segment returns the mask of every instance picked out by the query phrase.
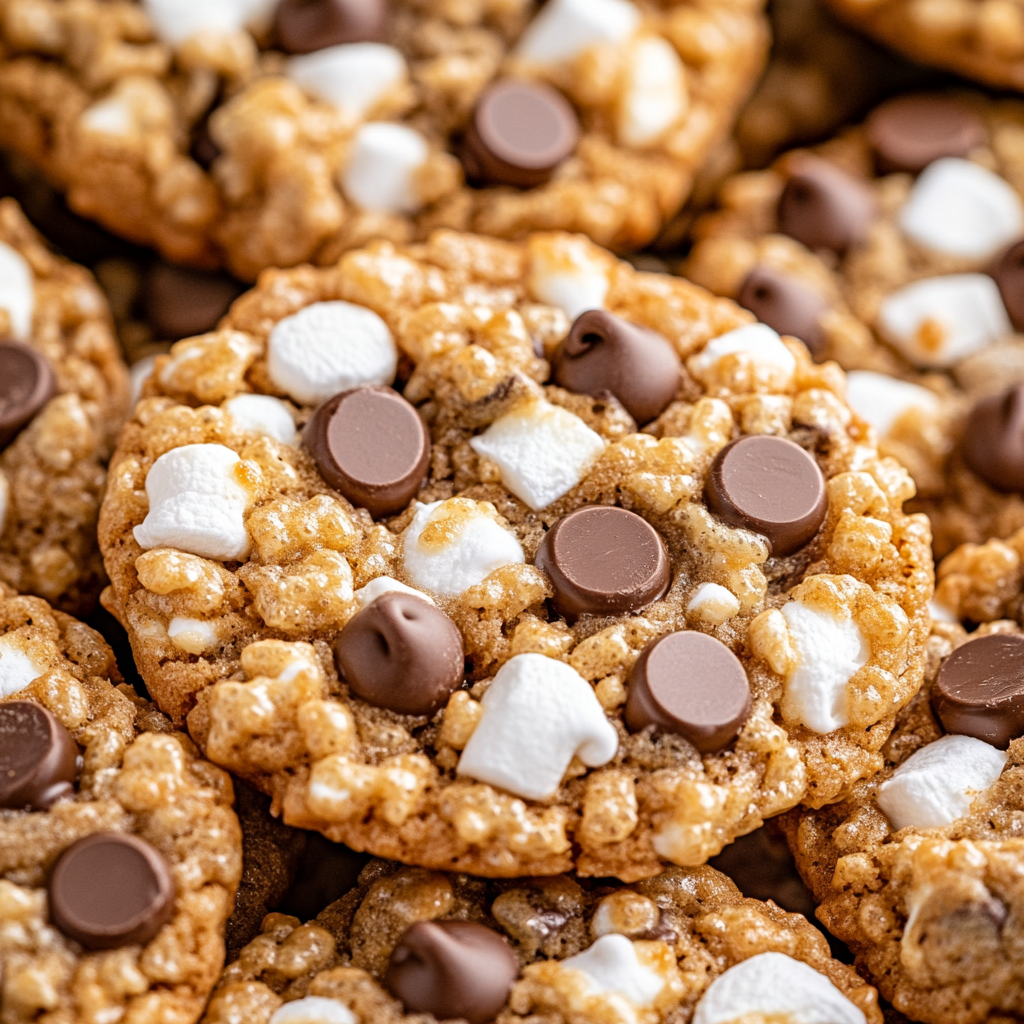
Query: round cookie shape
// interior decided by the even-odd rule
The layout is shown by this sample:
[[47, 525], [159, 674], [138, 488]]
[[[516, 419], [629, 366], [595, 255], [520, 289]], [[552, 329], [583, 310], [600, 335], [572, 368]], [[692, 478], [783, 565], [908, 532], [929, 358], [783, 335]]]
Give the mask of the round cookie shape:
[[473, 1024], [489, 1024], [504, 1005], [519, 972], [518, 962], [507, 940], [489, 927], [470, 921], [419, 921], [406, 931], [393, 950], [384, 979], [385, 986], [411, 1012], [430, 1013], [439, 1020], [464, 1019]]
[[0, 705], [0, 808], [16, 810], [23, 809], [46, 810], [60, 799], [73, 793], [79, 763], [80, 751], [72, 736], [54, 715], [34, 701], [11, 701]]
[[880, 167], [886, 171], [920, 172], [935, 160], [945, 157], [963, 157], [987, 141], [985, 125], [973, 110], [955, 98], [939, 94], [910, 94], [896, 97], [881, 104], [866, 118], [865, 127], [868, 140], [875, 150]]
[[1005, 492], [1024, 492], [1024, 384], [1017, 384], [1001, 393], [983, 398], [977, 402], [967, 418], [962, 443], [964, 460], [975, 473], [997, 490]]
[[466, 130], [463, 146], [462, 159], [469, 179], [491, 184], [527, 188], [543, 184], [550, 180], [557, 167], [573, 153], [579, 140], [580, 128], [576, 114], [562, 94], [547, 84], [508, 78], [491, 84], [477, 102]]
[[751, 704], [750, 687], [745, 670], [736, 655], [718, 639], [696, 631], [679, 631], [654, 641], [644, 649], [631, 671], [625, 717], [628, 728], [636, 733], [649, 725], [684, 736], [702, 753], [712, 753], [726, 748], [737, 735], [749, 715]]
[[780, 557], [793, 554], [812, 539], [822, 524], [828, 511], [828, 495], [825, 480], [815, 460], [805, 451], [789, 439], [764, 435], [741, 438], [732, 442], [718, 453], [709, 472], [705, 494], [709, 507], [729, 524], [751, 530], [768, 537], [773, 556]]
[[781, 335], [789, 335], [802, 340], [815, 358], [821, 356], [825, 341], [819, 318], [828, 305], [825, 299], [793, 277], [763, 266], [756, 266], [745, 278], [737, 297], [737, 302], [756, 316], [759, 321], [769, 326]]
[[340, 393], [320, 406], [308, 422], [303, 433], [303, 443], [312, 454], [325, 481], [356, 505], [366, 508], [374, 518], [386, 517], [403, 509], [419, 489], [427, 473], [431, 449], [430, 434], [415, 408], [390, 387], [364, 386]]
[[27, 345], [12, 341], [2, 341], [0, 345], [0, 449], [7, 447], [24, 427], [30, 422], [55, 394], [57, 386], [54, 374], [46, 359]]
[[947, 733], [967, 735], [1005, 749], [1011, 740], [1024, 734], [1024, 635], [994, 633], [971, 640], [959, 647], [942, 662], [931, 695], [932, 707]]
[[574, 323], [566, 339], [552, 356], [553, 377], [556, 383], [574, 392], [596, 396], [605, 390], [616, 397], [641, 427], [654, 420], [674, 398], [679, 388], [680, 360], [668, 339], [656, 332], [639, 327], [603, 310], [594, 309], [583, 313]]
[[173, 913], [175, 885], [166, 861], [156, 849], [138, 837], [128, 834], [111, 832], [94, 834], [78, 841], [65, 850], [53, 868], [48, 886], [51, 917], [56, 927], [88, 949], [99, 950], [146, 943], [167, 923]]
[[306, 54], [334, 46], [363, 42], [379, 42], [385, 40], [389, 9], [388, 0], [280, 0], [274, 12], [274, 35], [283, 50], [291, 54]]
[[401, 592], [389, 592], [377, 598], [348, 622], [335, 641], [334, 652], [339, 675], [356, 695], [371, 704], [404, 714], [421, 715], [434, 713], [462, 683], [464, 653], [461, 634], [449, 617], [426, 600]]
[[992, 276], [996, 282], [1007, 313], [1016, 331], [1024, 331], [1024, 239], [1011, 246], [998, 257], [991, 271]]
[[638, 515], [615, 506], [588, 506], [577, 510], [562, 518], [547, 531], [536, 553], [534, 564], [550, 576], [555, 589], [554, 608], [570, 622], [584, 614], [604, 615], [639, 611], [665, 594], [671, 579], [671, 567], [665, 542], [654, 528]]

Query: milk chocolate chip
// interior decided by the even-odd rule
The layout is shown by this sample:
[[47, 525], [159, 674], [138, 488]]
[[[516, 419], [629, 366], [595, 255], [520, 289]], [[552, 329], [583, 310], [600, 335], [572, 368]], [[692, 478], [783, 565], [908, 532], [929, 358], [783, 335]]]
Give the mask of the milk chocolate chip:
[[675, 396], [679, 388], [680, 361], [671, 343], [659, 333], [629, 323], [621, 318], [602, 310], [589, 310], [578, 317], [565, 340], [554, 353], [552, 362], [554, 379], [561, 386], [577, 393], [595, 395], [605, 390], [615, 396], [641, 427], [658, 416]]
[[747, 529], [766, 536], [770, 543], [773, 557], [789, 555], [800, 549], [814, 537], [825, 518], [828, 507], [827, 487], [819, 466], [810, 455], [790, 440], [768, 435], [747, 436], [732, 442], [720, 451], [713, 462], [707, 481], [705, 495], [709, 507], [728, 524]]
[[1013, 245], [1000, 255], [992, 269], [991, 273], [999, 289], [1002, 300], [1014, 328], [1019, 332], [1024, 331], [1024, 240]]
[[518, 975], [518, 962], [507, 941], [495, 931], [478, 923], [463, 921], [431, 921], [414, 923], [404, 934], [392, 953], [384, 981], [387, 988], [410, 1012], [431, 1014], [439, 1020], [464, 1019], [473, 1024], [489, 1024], [503, 1007]]
[[366, 508], [375, 519], [392, 515], [403, 509], [417, 492], [427, 473], [431, 449], [430, 437], [425, 424], [415, 409], [397, 392], [382, 386], [362, 386], [336, 395], [318, 408], [304, 429], [303, 443], [313, 456], [325, 481], [356, 505]]
[[789, 178], [780, 198], [777, 211], [778, 229], [813, 250], [830, 250], [839, 255], [865, 238], [874, 217], [876, 208], [874, 198], [867, 184], [827, 160], [806, 155], [793, 163]]
[[759, 321], [769, 326], [781, 335], [789, 335], [802, 340], [814, 357], [818, 358], [824, 349], [825, 339], [819, 319], [829, 305], [823, 297], [793, 277], [763, 266], [756, 266], [743, 282], [737, 302], [756, 316]]
[[339, 674], [347, 683], [354, 694], [371, 704], [404, 714], [433, 714], [461, 684], [464, 665], [464, 654], [461, 633], [448, 616], [427, 601], [409, 594], [392, 592], [384, 594], [354, 616], [346, 625], [335, 642], [334, 653]]
[[47, 360], [28, 345], [10, 341], [0, 342], [0, 450], [7, 447], [17, 435], [38, 413], [56, 393], [56, 380]]
[[148, 270], [143, 287], [143, 306], [145, 315], [158, 340], [174, 341], [213, 331], [234, 300], [244, 291], [244, 286], [226, 275], [189, 269], [158, 261]]
[[1024, 384], [1017, 384], [999, 394], [983, 398], [976, 403], [968, 417], [962, 441], [963, 457], [969, 468], [997, 490], [1008, 492], [1024, 492]]
[[515, 79], [502, 79], [489, 86], [478, 101], [466, 130], [461, 156], [468, 178], [477, 183], [528, 188], [546, 183], [561, 163], [575, 151], [581, 129], [575, 111], [560, 93], [546, 84]]
[[670, 584], [670, 562], [666, 545], [657, 531], [638, 515], [614, 506], [589, 506], [570, 513], [556, 522], [543, 538], [535, 556], [535, 565], [551, 577], [555, 592], [553, 605], [569, 622], [586, 613], [605, 615], [639, 611], [662, 596]]
[[54, 866], [48, 885], [50, 913], [54, 926], [89, 950], [110, 949], [149, 942], [172, 916], [175, 889], [170, 870], [163, 856], [149, 844], [133, 835], [120, 833], [98, 833], [79, 840], [65, 850]]
[[389, 10], [387, 0], [281, 0], [276, 9], [274, 17], [274, 29], [277, 40], [282, 49], [291, 54], [305, 54], [337, 45], [369, 41], [384, 41]]
[[78, 766], [79, 748], [63, 724], [45, 708], [32, 701], [12, 701], [0, 705], [0, 808], [15, 810], [46, 810], [61, 798], [72, 795]]
[[946, 732], [967, 735], [1005, 749], [1011, 740], [1024, 734], [1024, 636], [1013, 634], [992, 634], [971, 640], [958, 648], [943, 661], [933, 688], [931, 700], [933, 710]]
[[884, 171], [903, 171], [918, 173], [935, 160], [945, 157], [964, 157], [972, 150], [986, 142], [987, 134], [981, 118], [965, 104], [950, 96], [915, 94], [899, 96], [883, 103], [870, 114], [865, 123], [866, 135], [877, 155], [880, 168]]

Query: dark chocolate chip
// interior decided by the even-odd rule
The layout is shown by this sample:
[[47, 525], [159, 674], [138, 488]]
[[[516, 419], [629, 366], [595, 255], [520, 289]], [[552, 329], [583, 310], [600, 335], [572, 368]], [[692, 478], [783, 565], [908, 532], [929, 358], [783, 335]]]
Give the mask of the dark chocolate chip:
[[48, 362], [43, 356], [27, 345], [11, 341], [0, 342], [0, 450], [7, 447], [17, 435], [38, 413], [55, 394], [57, 387], [55, 376]]
[[46, 810], [61, 798], [72, 795], [78, 766], [79, 748], [70, 734], [60, 721], [46, 709], [32, 701], [11, 701], [0, 705], [0, 808]]
[[518, 962], [508, 942], [495, 931], [473, 921], [419, 921], [406, 931], [392, 953], [384, 981], [389, 990], [409, 1012], [432, 1014], [438, 1020], [463, 1019], [473, 1024], [487, 1024], [493, 1020], [506, 1002], [518, 974]]
[[628, 728], [635, 733], [650, 725], [686, 737], [702, 754], [720, 751], [731, 743], [749, 716], [751, 701], [749, 683], [742, 665], [734, 653], [719, 640], [697, 631], [680, 631], [654, 641], [644, 649], [631, 671], [625, 717]]
[[1005, 750], [1011, 740], [1024, 734], [1024, 635], [996, 633], [971, 640], [959, 647], [943, 661], [933, 687], [931, 698], [933, 710], [946, 732], [971, 736]]
[[579, 121], [572, 107], [560, 93], [546, 84], [515, 79], [502, 79], [489, 86], [478, 100], [466, 130], [461, 155], [468, 179], [477, 183], [528, 188], [546, 183], [561, 163], [574, 152], [580, 136]]
[[999, 289], [1002, 300], [1014, 328], [1019, 332], [1024, 331], [1024, 239], [1011, 246], [1000, 255], [992, 268], [991, 273]]
[[232, 303], [244, 290], [244, 286], [227, 275], [193, 270], [158, 261], [148, 270], [143, 287], [143, 307], [146, 318], [158, 340], [174, 341], [213, 331]]
[[759, 321], [769, 326], [781, 335], [788, 335], [801, 339], [816, 359], [822, 355], [826, 339], [820, 323], [821, 315], [827, 310], [828, 304], [824, 297], [791, 276], [763, 266], [756, 266], [743, 282], [737, 302], [756, 316]]
[[291, 54], [304, 54], [343, 44], [371, 41], [385, 41], [389, 9], [388, 0], [281, 0], [276, 9], [274, 17], [275, 36], [282, 49]]
[[732, 442], [720, 451], [713, 462], [707, 481], [705, 497], [710, 508], [728, 524], [747, 529], [766, 536], [775, 557], [793, 554], [812, 539], [825, 519], [828, 507], [827, 486], [823, 475], [814, 458], [789, 439], [766, 435], [744, 437]]
[[656, 530], [638, 515], [615, 506], [588, 506], [570, 513], [557, 521], [545, 535], [535, 555], [535, 565], [551, 577], [555, 592], [553, 604], [560, 615], [573, 622], [581, 614], [608, 615], [641, 610], [661, 597], [669, 586], [671, 575], [669, 555], [664, 541]]
[[169, 868], [163, 856], [149, 844], [133, 835], [112, 832], [95, 834], [77, 841], [62, 853], [51, 873], [48, 889], [51, 919], [58, 929], [88, 949], [97, 950], [147, 943], [157, 934], [173, 913], [175, 886]]
[[324, 480], [356, 505], [366, 508], [375, 519], [392, 515], [405, 508], [425, 479], [429, 465], [431, 445], [428, 429], [414, 407], [395, 391], [384, 386], [363, 386], [337, 394], [319, 407], [304, 428], [303, 443], [312, 455]]
[[951, 96], [913, 94], [895, 97], [881, 104], [868, 117], [865, 124], [867, 138], [876, 153], [881, 171], [919, 172], [935, 160], [945, 157], [963, 157], [987, 141], [987, 133], [981, 118], [969, 107]]
[[680, 360], [671, 343], [659, 333], [632, 324], [604, 310], [589, 310], [578, 317], [565, 340], [555, 352], [552, 360], [554, 380], [561, 386], [577, 393], [595, 395], [605, 390], [615, 396], [641, 427], [658, 416], [677, 394], [680, 378]]
[[805, 155], [792, 164], [790, 174], [779, 201], [777, 213], [778, 229], [813, 250], [830, 250], [840, 255], [865, 238], [875, 216], [876, 206], [871, 190], [867, 184], [830, 162], [821, 158]]
[[338, 671], [354, 694], [371, 704], [404, 714], [431, 714], [443, 705], [452, 692], [461, 684], [464, 665], [464, 654], [461, 634], [451, 619], [428, 601], [406, 593], [389, 592], [376, 599], [348, 622], [335, 641], [334, 652]]
[[962, 445], [963, 457], [969, 468], [994, 488], [1004, 492], [1024, 492], [1024, 384], [1017, 384], [1000, 393], [980, 399], [970, 412], [964, 430]]

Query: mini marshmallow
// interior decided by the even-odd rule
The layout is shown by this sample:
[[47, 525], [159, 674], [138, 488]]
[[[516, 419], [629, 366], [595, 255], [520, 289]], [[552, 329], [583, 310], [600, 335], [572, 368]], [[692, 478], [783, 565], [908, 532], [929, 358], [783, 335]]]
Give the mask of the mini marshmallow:
[[606, 717], [591, 686], [569, 665], [536, 653], [513, 656], [498, 672], [481, 700], [483, 715], [456, 765], [459, 773], [499, 787], [524, 798], [538, 800], [554, 795], [574, 755], [591, 768], [607, 764], [618, 750], [618, 735]]
[[350, 1009], [336, 999], [317, 996], [308, 996], [282, 1004], [270, 1018], [269, 1024], [358, 1024], [358, 1020]]
[[1006, 753], [979, 739], [962, 735], [947, 735], [918, 750], [897, 768], [892, 777], [880, 785], [877, 794], [877, 803], [897, 831], [905, 827], [926, 828], [946, 826], [967, 814], [975, 799], [987, 791], [998, 779], [1007, 760]]
[[397, 372], [398, 351], [388, 326], [376, 313], [364, 307], [343, 301], [315, 303], [280, 321], [271, 332], [268, 344], [268, 373], [272, 382], [296, 401], [306, 404], [318, 404], [342, 391], [362, 385], [391, 385]]
[[740, 602], [733, 593], [723, 586], [708, 582], [700, 585], [694, 593], [687, 606], [687, 613], [693, 615], [707, 623], [718, 625], [737, 615], [740, 609]]
[[912, 410], [917, 410], [927, 415], [936, 415], [939, 408], [938, 397], [928, 388], [872, 371], [856, 370], [847, 372], [847, 398], [850, 405], [858, 415], [876, 429], [881, 438], [889, 435], [898, 420]]
[[851, 677], [870, 660], [870, 645], [853, 617], [839, 618], [829, 612], [810, 607], [797, 600], [783, 606], [782, 611], [799, 658], [799, 663], [786, 682], [785, 694], [788, 716], [797, 720], [816, 733], [826, 734], [849, 723], [846, 688]]
[[292, 58], [287, 63], [287, 76], [302, 89], [354, 118], [362, 118], [389, 92], [401, 84], [407, 76], [407, 66], [403, 55], [393, 47], [378, 43], [363, 42], [333, 46]]
[[538, 301], [561, 308], [571, 321], [589, 309], [603, 309], [609, 286], [606, 265], [596, 259], [584, 244], [554, 250], [535, 248], [531, 250], [529, 288]]
[[429, 157], [428, 141], [418, 132], [402, 125], [384, 122], [374, 122], [363, 125], [357, 132], [353, 141], [348, 165], [341, 176], [341, 184], [347, 196], [362, 209], [391, 214], [417, 212], [423, 204], [417, 188], [416, 176]]
[[561, 968], [578, 971], [586, 976], [590, 992], [595, 994], [610, 993], [620, 994], [637, 1007], [645, 1007], [651, 1005], [664, 987], [664, 979], [654, 971], [639, 962], [633, 942], [622, 934], [605, 934], [583, 952], [561, 961]]
[[678, 121], [685, 111], [687, 103], [687, 95], [683, 65], [674, 47], [661, 37], [650, 37], [640, 41], [633, 49], [625, 92], [619, 106], [617, 132], [620, 143], [638, 148], [653, 145]]
[[167, 546], [211, 559], [234, 560], [246, 557], [251, 547], [251, 541], [244, 523], [244, 514], [250, 498], [237, 473], [240, 460], [237, 454], [224, 446], [216, 444], [193, 444], [171, 450], [158, 458], [147, 474], [146, 489], [150, 504], [149, 512], [142, 524], [134, 528], [135, 540], [145, 549]]
[[695, 1008], [692, 1024], [727, 1024], [745, 1017], [785, 1020], [794, 1024], [866, 1024], [865, 1014], [827, 978], [806, 964], [782, 953], [766, 952], [751, 957], [732, 967], [712, 982]]
[[478, 454], [489, 458], [498, 466], [504, 485], [534, 511], [539, 511], [567, 493], [584, 479], [606, 446], [604, 440], [575, 415], [542, 399], [522, 403], [492, 424], [483, 434], [471, 439], [470, 445]]
[[958, 274], [919, 280], [889, 295], [881, 304], [878, 320], [882, 333], [914, 366], [939, 368], [948, 366], [982, 349], [999, 338], [1013, 332], [995, 280], [985, 274]]
[[6, 699], [23, 690], [48, 670], [46, 665], [33, 660], [22, 648], [17, 637], [11, 634], [0, 636], [0, 699]]
[[294, 421], [291, 412], [283, 402], [271, 396], [255, 394], [240, 394], [223, 403], [222, 408], [229, 413], [237, 429], [241, 431], [254, 433], [272, 438], [286, 445], [295, 445], [298, 439]]
[[907, 236], [921, 245], [943, 253], [968, 259], [986, 259], [1024, 233], [1024, 209], [1015, 190], [1000, 176], [970, 161], [951, 157], [937, 160], [928, 166], [918, 178], [899, 214], [899, 225]]
[[276, 5], [276, 0], [143, 0], [143, 5], [160, 40], [175, 47], [201, 32], [230, 33], [265, 22]]
[[491, 573], [504, 565], [525, 563], [523, 550], [516, 536], [498, 524], [483, 506], [465, 499], [451, 499], [428, 504], [418, 503], [413, 519], [404, 534], [403, 561], [406, 574], [417, 587], [441, 596], [454, 596], [483, 581]]
[[955, 624], [959, 621], [956, 613], [934, 598], [928, 602], [928, 609], [930, 617], [933, 622]]
[[189, 653], [199, 655], [204, 653], [219, 644], [216, 630], [210, 622], [184, 617], [174, 617], [169, 624], [167, 631], [168, 636], [177, 647]]
[[157, 356], [153, 354], [145, 357], [132, 365], [129, 372], [130, 378], [130, 386], [131, 406], [137, 405], [145, 382], [153, 373]]
[[388, 593], [396, 592], [405, 594], [419, 598], [431, 604], [435, 604], [432, 598], [421, 591], [408, 586], [395, 579], [385, 576], [381, 576], [372, 580], [363, 587], [355, 591], [353, 596], [361, 609], [366, 607], [380, 597]]
[[724, 357], [736, 354], [747, 355], [752, 361], [775, 367], [787, 376], [791, 376], [796, 368], [796, 359], [781, 340], [779, 334], [766, 325], [758, 323], [743, 326], [712, 339], [703, 350], [692, 357], [687, 363], [696, 375], [708, 374]]
[[12, 333], [17, 340], [27, 340], [31, 334], [35, 303], [34, 277], [27, 261], [14, 248], [0, 242], [0, 308], [7, 311]]
[[641, 19], [639, 9], [625, 0], [551, 0], [540, 11], [523, 33], [515, 51], [517, 56], [528, 62], [547, 65], [569, 62], [591, 47], [603, 44], [616, 44], [628, 39], [635, 31]]

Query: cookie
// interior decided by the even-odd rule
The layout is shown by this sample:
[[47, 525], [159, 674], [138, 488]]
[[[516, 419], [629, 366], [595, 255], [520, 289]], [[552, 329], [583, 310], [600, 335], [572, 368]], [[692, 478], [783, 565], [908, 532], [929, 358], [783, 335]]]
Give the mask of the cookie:
[[241, 841], [229, 775], [199, 758], [193, 743], [122, 683], [110, 649], [97, 632], [34, 597], [18, 596], [4, 586], [0, 600], [0, 964], [3, 1016], [13, 1022], [31, 1022], [44, 1016], [72, 1023], [98, 1018], [195, 1022], [224, 963], [224, 925], [231, 911], [241, 869]]
[[441, 231], [421, 247], [381, 243], [346, 255], [335, 268], [272, 272], [235, 304], [218, 332], [177, 343], [153, 375], [116, 452], [99, 533], [112, 584], [106, 602], [128, 629], [142, 676], [161, 707], [188, 728], [212, 759], [270, 794], [287, 823], [387, 858], [492, 876], [562, 873], [641, 879], [669, 863], [700, 864], [732, 839], [803, 799], [827, 803], [882, 765], [878, 752], [896, 711], [917, 690], [933, 575], [926, 521], [901, 513], [911, 481], [895, 463], [879, 459], [842, 399], [843, 377], [735, 307], [676, 277], [636, 272], [579, 236], [546, 234], [519, 245]]
[[904, 711], [885, 747], [886, 767], [876, 778], [856, 784], [849, 799], [818, 811], [784, 816], [782, 821], [800, 869], [819, 902], [818, 918], [853, 950], [858, 968], [899, 1011], [924, 1024], [971, 1023], [1017, 1015], [1024, 1002], [1016, 927], [1024, 900], [1020, 879], [1021, 841], [1018, 828], [1024, 784], [1024, 688], [1024, 638], [1015, 622], [986, 623], [969, 635], [957, 624], [937, 624], [929, 641], [927, 684]]
[[824, 937], [799, 914], [786, 913], [770, 902], [744, 899], [727, 877], [708, 867], [674, 869], [632, 887], [586, 886], [568, 876], [497, 883], [373, 861], [362, 873], [359, 886], [306, 925], [284, 915], [268, 915], [262, 933], [223, 974], [204, 1017], [204, 1024], [328, 1021], [338, 1024], [395, 1024], [460, 1018], [475, 1024], [524, 1020], [573, 1021], [582, 1024], [670, 1022], [701, 1024], [789, 1016], [816, 1024], [882, 1024], [876, 993], [849, 967], [831, 958]]

